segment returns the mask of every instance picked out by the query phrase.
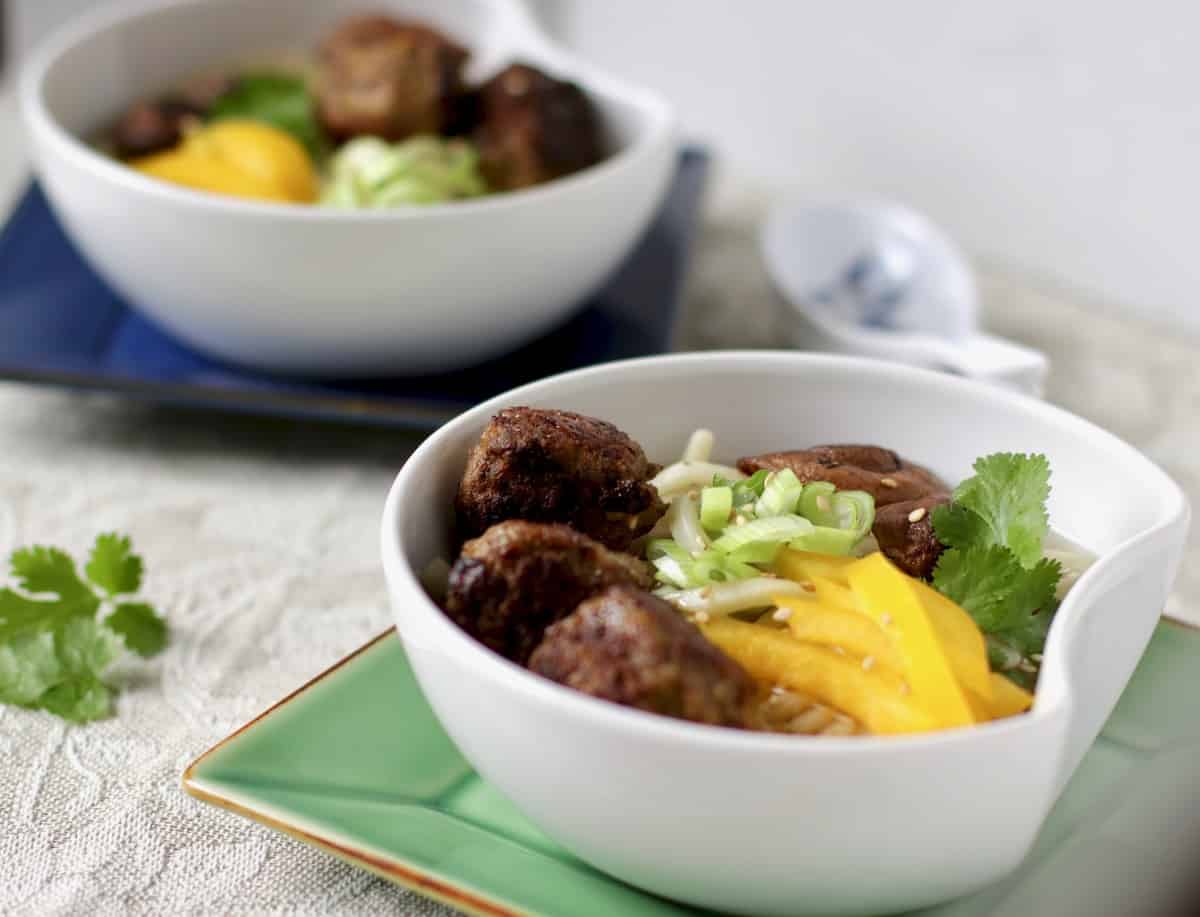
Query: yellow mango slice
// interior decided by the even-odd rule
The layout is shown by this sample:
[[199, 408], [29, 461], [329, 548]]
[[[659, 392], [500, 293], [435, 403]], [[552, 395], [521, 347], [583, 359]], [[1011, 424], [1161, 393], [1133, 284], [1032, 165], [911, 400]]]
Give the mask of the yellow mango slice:
[[856, 558], [822, 554], [784, 548], [775, 561], [775, 570], [780, 576], [800, 582], [811, 581], [818, 577], [830, 579], [849, 587], [844, 572], [848, 566], [855, 562]]
[[984, 635], [969, 613], [955, 603], [920, 580], [910, 577], [910, 582], [925, 608], [956, 675], [962, 685], [990, 702], [993, 686]]
[[846, 581], [841, 581], [821, 576], [817, 576], [812, 579], [814, 590], [814, 596], [817, 600], [858, 613], [862, 613], [858, 600]]
[[133, 161], [129, 164], [143, 173], [174, 183], [201, 190], [247, 198], [306, 203], [317, 200], [319, 179], [312, 161], [302, 144], [284, 131], [260, 122], [230, 119], [192, 132], [175, 149]]
[[878, 552], [856, 562], [846, 570], [849, 582], [863, 609], [887, 634], [893, 635], [904, 662], [904, 670], [914, 701], [929, 712], [940, 726], [950, 727], [968, 725], [977, 721], [924, 602], [914, 585], [916, 581], [899, 570]]
[[893, 640], [874, 622], [861, 612], [802, 598], [781, 596], [775, 600], [779, 606], [792, 612], [786, 623], [794, 637], [802, 641], [831, 648], [838, 647], [860, 660], [870, 658], [873, 664], [901, 679], [904, 673], [904, 662]]
[[707, 638], [739, 663], [754, 677], [762, 682], [808, 694], [856, 719], [874, 734], [894, 734], [927, 731], [937, 727], [934, 718], [905, 694], [903, 681], [882, 670], [864, 670], [859, 661], [824, 648], [799, 641], [786, 631], [774, 630], [729, 618], [715, 618], [700, 627]]
[[990, 676], [992, 691], [990, 706], [992, 717], [997, 719], [1017, 715], [1030, 709], [1034, 699], [1033, 695], [1023, 689], [1001, 674], [993, 672]]

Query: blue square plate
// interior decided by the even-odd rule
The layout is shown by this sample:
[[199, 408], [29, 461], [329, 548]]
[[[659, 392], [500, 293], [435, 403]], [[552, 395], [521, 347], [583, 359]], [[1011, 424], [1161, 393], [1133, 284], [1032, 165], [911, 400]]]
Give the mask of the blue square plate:
[[64, 233], [39, 186], [31, 185], [0, 235], [0, 378], [115, 392], [149, 400], [254, 413], [364, 422], [431, 430], [466, 409], [512, 387], [562, 371], [608, 361], [664, 352], [670, 348], [671, 334], [707, 172], [708, 155], [699, 149], [681, 151], [677, 172], [660, 212], [633, 252], [594, 299], [570, 321], [517, 351], [476, 367], [452, 373], [353, 381], [295, 381], [226, 366], [185, 348], [127, 306], [93, 272]]

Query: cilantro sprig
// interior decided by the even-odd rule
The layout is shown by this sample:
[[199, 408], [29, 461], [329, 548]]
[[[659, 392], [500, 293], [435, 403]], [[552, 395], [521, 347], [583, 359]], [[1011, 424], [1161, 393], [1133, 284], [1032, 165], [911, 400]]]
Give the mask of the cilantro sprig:
[[1033, 681], [1051, 619], [1056, 609], [1056, 589], [1063, 570], [1058, 562], [1043, 557], [1042, 542], [1049, 529], [1046, 501], [1050, 492], [1050, 466], [1044, 454], [995, 453], [975, 461], [975, 475], [959, 484], [950, 503], [935, 510], [931, 518], [937, 538], [947, 547], [934, 571], [933, 586], [967, 610], [987, 636], [994, 666], [1025, 685]]
[[59, 549], [39, 546], [15, 550], [10, 558], [10, 575], [16, 586], [0, 588], [0, 702], [47, 711], [70, 721], [83, 722], [103, 718], [111, 712], [113, 689], [102, 679], [106, 669], [128, 649], [146, 658], [160, 652], [167, 642], [167, 624], [151, 605], [131, 599], [141, 586], [143, 565], [127, 537], [104, 533], [96, 539], [81, 579], [73, 558]]

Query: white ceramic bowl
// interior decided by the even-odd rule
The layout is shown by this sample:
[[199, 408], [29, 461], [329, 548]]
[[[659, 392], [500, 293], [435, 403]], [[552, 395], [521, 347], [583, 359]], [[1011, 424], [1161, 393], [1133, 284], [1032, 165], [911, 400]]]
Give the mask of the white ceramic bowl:
[[[570, 59], [544, 38], [517, 0], [157, 0], [102, 8], [63, 29], [36, 52], [23, 73], [20, 95], [35, 166], [58, 216], [91, 263], [121, 295], [166, 329], [196, 348], [235, 362], [283, 372], [356, 375], [452, 369], [504, 352], [562, 320], [605, 280], [645, 229], [667, 187], [675, 156], [674, 122], [666, 106], [652, 93], [627, 87]], [[83, 140], [111, 121], [131, 102], [189, 76], [266, 49], [310, 48], [339, 18], [369, 9], [422, 19], [445, 30], [474, 52], [470, 74], [479, 79], [518, 57], [577, 80], [599, 106], [616, 152], [595, 167], [534, 189], [465, 202], [386, 212], [349, 213], [292, 205], [252, 202], [196, 192], [145, 177], [92, 151]]]
[[[1179, 563], [1190, 511], [1182, 492], [1165, 474], [1131, 447], [1082, 419], [1032, 399], [940, 373], [849, 358], [763, 352], [695, 354], [631, 361], [570, 373], [517, 389], [457, 418], [428, 439], [399, 472], [382, 519], [382, 554], [396, 621], [422, 689], [447, 731], [477, 769], [552, 837], [596, 867], [639, 887], [693, 904], [748, 914], [870, 914], [913, 908], [971, 892], [1006, 875], [1023, 859], [1050, 808], [1111, 710], [1148, 641]], [[974, 458], [998, 450], [1045, 452], [1053, 466], [1050, 516], [1055, 529], [1101, 555], [1064, 600], [1050, 634], [1036, 704], [1029, 715], [979, 727], [912, 737], [817, 739], [745, 733], [667, 719], [596, 700], [540, 678], [493, 654], [458, 629], [421, 590], [416, 572], [450, 551], [451, 504], [468, 449], [497, 409], [516, 404], [570, 409], [612, 421], [642, 443], [651, 458], [667, 463], [679, 456], [690, 431], [701, 425], [713, 429], [723, 458], [839, 440], [886, 444], [955, 482], [970, 474]]]

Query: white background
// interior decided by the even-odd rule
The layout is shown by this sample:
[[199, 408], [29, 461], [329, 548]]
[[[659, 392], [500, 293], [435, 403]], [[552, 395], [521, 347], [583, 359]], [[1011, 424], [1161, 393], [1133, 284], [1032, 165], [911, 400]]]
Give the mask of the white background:
[[[978, 256], [1075, 288], [1089, 298], [1200, 331], [1200, 257], [1195, 257], [1200, 188], [1195, 172], [1200, 155], [1200, 5], [1179, 0], [1108, 3], [1102, 0], [1012, 0], [990, 4], [932, 0], [906, 0], [902, 3], [816, 0], [533, 0], [552, 28], [588, 57], [627, 77], [659, 88], [677, 104], [688, 131], [713, 143], [737, 173], [802, 193], [875, 195], [903, 200], [929, 212]], [[84, 0], [7, 0], [15, 9], [15, 44], [24, 45], [53, 21], [90, 4]]]

